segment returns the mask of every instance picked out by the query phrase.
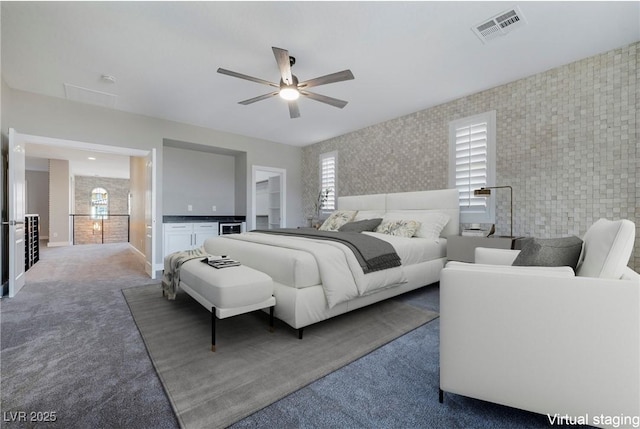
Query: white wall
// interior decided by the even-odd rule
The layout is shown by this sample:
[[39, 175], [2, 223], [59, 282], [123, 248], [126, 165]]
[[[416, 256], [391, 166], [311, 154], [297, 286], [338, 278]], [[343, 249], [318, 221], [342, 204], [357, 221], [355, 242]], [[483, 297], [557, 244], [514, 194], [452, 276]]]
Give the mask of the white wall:
[[[170, 147], [165, 146], [163, 160], [163, 215], [235, 215], [235, 157], [231, 156]], [[216, 206], [216, 211], [212, 211], [212, 206]], [[187, 210], [190, 205], [192, 210]]]
[[[19, 133], [128, 148], [146, 150], [157, 149], [157, 221], [155, 233], [158, 238], [155, 254], [162, 255], [161, 225], [163, 201], [163, 139], [191, 142], [197, 144], [246, 152], [245, 175], [246, 180], [244, 197], [247, 213], [251, 212], [251, 166], [255, 164], [287, 169], [287, 217], [289, 226], [303, 225], [304, 221], [301, 204], [301, 148], [218, 131], [190, 125], [88, 105], [11, 89], [4, 85], [2, 96], [3, 105], [2, 116], [3, 136], [9, 127], [16, 129]], [[162, 262], [159, 255], [155, 264], [160, 266]]]
[[39, 214], [40, 218], [40, 229], [39, 233], [40, 239], [48, 238], [49, 232], [49, 171], [44, 171], [26, 170], [25, 174], [26, 182], [26, 214]]

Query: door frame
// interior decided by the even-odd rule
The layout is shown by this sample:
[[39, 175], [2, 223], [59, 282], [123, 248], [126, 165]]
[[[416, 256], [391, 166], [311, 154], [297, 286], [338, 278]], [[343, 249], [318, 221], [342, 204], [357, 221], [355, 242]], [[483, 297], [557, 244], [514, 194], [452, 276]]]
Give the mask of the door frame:
[[8, 295], [11, 299], [24, 287], [26, 270], [25, 265], [25, 234], [26, 194], [25, 185], [26, 181], [25, 166], [25, 140], [23, 135], [10, 128], [8, 133], [9, 139], [7, 156], [8, 160], [8, 217], [7, 221], [9, 246], [8, 251], [8, 269], [9, 273], [8, 284]]
[[[62, 139], [50, 137], [31, 135], [16, 132], [25, 144], [31, 143], [41, 145], [60, 147], [64, 148], [115, 154], [129, 156], [146, 157], [153, 153], [155, 159], [155, 148], [146, 150], [116, 146]], [[156, 198], [153, 198], [152, 211], [153, 215], [152, 242], [157, 244], [157, 225], [156, 221], [157, 213], [157, 207], [155, 203]], [[157, 178], [153, 176], [152, 184], [154, 197], [157, 190]], [[8, 164], [8, 177], [12, 177], [11, 164]], [[13, 246], [10, 245], [8, 251], [10, 252], [9, 257], [13, 252]], [[157, 168], [153, 168], [153, 175], [157, 176]], [[155, 258], [155, 252], [152, 252], [152, 258]]]
[[258, 172], [274, 173], [280, 176], [280, 185], [281, 189], [280, 196], [280, 208], [281, 214], [280, 223], [280, 227], [286, 227], [286, 169], [264, 166], [252, 165], [251, 194], [251, 216], [248, 220], [248, 229], [256, 229], [256, 217], [257, 213], [256, 202], [256, 177]]

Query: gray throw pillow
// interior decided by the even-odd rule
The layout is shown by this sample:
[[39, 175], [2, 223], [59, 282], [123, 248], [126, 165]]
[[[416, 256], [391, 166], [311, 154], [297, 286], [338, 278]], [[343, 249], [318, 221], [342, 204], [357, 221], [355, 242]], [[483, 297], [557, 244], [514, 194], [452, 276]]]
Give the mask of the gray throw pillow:
[[547, 239], [528, 238], [523, 240], [522, 249], [512, 264], [514, 266], [569, 266], [575, 271], [582, 249], [583, 241], [576, 236]]
[[351, 222], [345, 224], [340, 227], [337, 231], [344, 232], [353, 232], [374, 231], [378, 225], [382, 222], [382, 218], [375, 218], [373, 219], [367, 219], [359, 221]]

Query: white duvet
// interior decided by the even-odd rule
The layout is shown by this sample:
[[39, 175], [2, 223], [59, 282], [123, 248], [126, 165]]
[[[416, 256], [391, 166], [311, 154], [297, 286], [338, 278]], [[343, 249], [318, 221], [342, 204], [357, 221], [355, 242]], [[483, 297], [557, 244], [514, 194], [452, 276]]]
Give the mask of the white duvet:
[[353, 253], [348, 247], [340, 243], [324, 240], [317, 240], [308, 238], [284, 236], [247, 232], [249, 233], [224, 235], [225, 238], [299, 250], [312, 254], [316, 259], [328, 305], [331, 308], [337, 304], [350, 300], [356, 297], [366, 295], [387, 287], [407, 282], [402, 266], [365, 274]]

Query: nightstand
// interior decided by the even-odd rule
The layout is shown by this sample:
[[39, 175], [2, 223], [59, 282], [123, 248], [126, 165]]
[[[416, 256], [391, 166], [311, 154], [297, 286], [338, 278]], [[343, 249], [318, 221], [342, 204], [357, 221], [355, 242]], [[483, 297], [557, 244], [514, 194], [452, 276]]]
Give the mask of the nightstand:
[[520, 249], [519, 242], [522, 237], [493, 236], [487, 237], [459, 236], [451, 236], [447, 238], [447, 259], [450, 260], [473, 263], [475, 259], [474, 255], [476, 247], [480, 247], [506, 249]]

